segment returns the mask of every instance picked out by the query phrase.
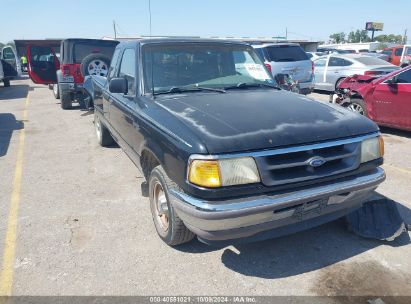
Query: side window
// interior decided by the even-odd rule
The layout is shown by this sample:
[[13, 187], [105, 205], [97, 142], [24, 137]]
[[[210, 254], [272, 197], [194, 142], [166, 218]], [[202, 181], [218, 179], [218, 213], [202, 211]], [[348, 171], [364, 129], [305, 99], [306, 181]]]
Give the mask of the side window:
[[122, 60], [120, 66], [119, 77], [124, 77], [128, 82], [128, 94], [126, 95], [135, 95], [136, 91], [135, 85], [136, 71], [135, 73], [136, 67], [136, 58], [135, 50], [133, 49], [126, 49], [123, 54]]
[[344, 59], [335, 57], [331, 57], [330, 59], [329, 66], [337, 66], [339, 67], [344, 66], [348, 66], [352, 65], [352, 62], [349, 61]]
[[118, 61], [118, 59], [120, 54], [120, 50], [121, 49], [117, 48], [114, 53], [112, 57], [112, 58], [108, 74], [108, 78], [110, 79], [114, 77], [115, 77], [115, 67]]
[[391, 56], [392, 55], [392, 51], [390, 50], [384, 50], [382, 53], [386, 55]]
[[9, 60], [10, 59], [15, 59], [15, 55], [11, 47], [5, 47], [3, 50], [3, 59]]
[[397, 77], [397, 83], [402, 83], [411, 84], [411, 69], [410, 69], [400, 73]]
[[334, 57], [330, 57], [329, 62], [329, 66], [339, 66], [338, 62], [338, 58]]
[[399, 48], [395, 50], [395, 56], [401, 56], [403, 51], [403, 49], [401, 48]]
[[326, 59], [317, 59], [319, 60], [315, 60], [314, 63], [315, 67], [324, 67], [326, 64]]
[[349, 61], [344, 59], [340, 59], [341, 63], [341, 66], [351, 66], [353, 63]]

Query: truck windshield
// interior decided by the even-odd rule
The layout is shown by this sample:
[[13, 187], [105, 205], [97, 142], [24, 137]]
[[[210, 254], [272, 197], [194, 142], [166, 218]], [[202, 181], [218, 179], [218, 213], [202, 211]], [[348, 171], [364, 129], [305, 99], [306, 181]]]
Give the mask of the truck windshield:
[[221, 89], [234, 86], [245, 83], [248, 85], [276, 85], [274, 80], [252, 48], [248, 46], [238, 45], [194, 43], [181, 43], [177, 44], [166, 44], [148, 45], [143, 48], [144, 75], [145, 91], [154, 93], [169, 92], [182, 92], [173, 88], [186, 88], [186, 89], [199, 87]]

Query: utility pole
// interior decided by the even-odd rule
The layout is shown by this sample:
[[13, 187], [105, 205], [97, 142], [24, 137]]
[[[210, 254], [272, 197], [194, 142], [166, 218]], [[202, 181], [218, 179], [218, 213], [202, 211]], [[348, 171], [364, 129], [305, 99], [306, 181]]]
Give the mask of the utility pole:
[[403, 39], [403, 43], [404, 45], [407, 44], [408, 37], [407, 36], [407, 29], [405, 29]]
[[117, 39], [117, 33], [115, 20], [113, 20], [113, 26], [114, 34], [114, 38]]
[[286, 26], [286, 32], [285, 35], [287, 41], [288, 39], [288, 29]]

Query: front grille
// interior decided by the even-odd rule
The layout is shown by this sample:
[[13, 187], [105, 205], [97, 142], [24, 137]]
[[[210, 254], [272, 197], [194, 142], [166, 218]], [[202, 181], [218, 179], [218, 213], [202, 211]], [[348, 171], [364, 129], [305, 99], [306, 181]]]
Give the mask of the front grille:
[[[256, 162], [260, 173], [262, 183], [267, 186], [272, 186], [311, 180], [326, 177], [354, 170], [360, 165], [361, 150], [361, 142], [352, 142], [343, 144], [329, 145], [324, 147], [316, 146], [310, 146], [293, 149], [289, 151], [286, 150], [280, 153], [273, 152], [273, 154], [264, 155], [255, 157]], [[323, 164], [315, 167], [315, 159], [320, 159]]]

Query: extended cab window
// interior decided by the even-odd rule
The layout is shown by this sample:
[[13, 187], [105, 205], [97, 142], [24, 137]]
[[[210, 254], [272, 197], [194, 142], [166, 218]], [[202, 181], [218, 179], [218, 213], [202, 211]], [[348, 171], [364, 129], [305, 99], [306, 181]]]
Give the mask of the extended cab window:
[[402, 83], [411, 84], [411, 70], [408, 70], [401, 73], [397, 76], [397, 83]]
[[127, 80], [128, 84], [128, 91], [127, 95], [133, 96], [136, 92], [135, 89], [136, 88], [135, 84], [136, 72], [135, 73], [136, 67], [136, 58], [135, 50], [133, 49], [126, 49], [123, 54], [120, 67], [119, 73], [119, 77], [123, 77]]
[[260, 56], [260, 58], [264, 61], [266, 60], [264, 52], [264, 49], [262, 48], [255, 48], [256, 53]]
[[148, 45], [143, 48], [144, 74], [145, 91], [157, 93], [166, 91], [176, 87], [193, 88], [199, 87], [220, 88], [235, 86], [240, 83], [255, 84], [274, 84], [275, 82], [272, 77], [266, 70], [263, 63], [260, 58], [250, 46], [244, 45], [233, 45], [231, 46], [219, 44], [185, 44], [181, 44], [152, 45]]

